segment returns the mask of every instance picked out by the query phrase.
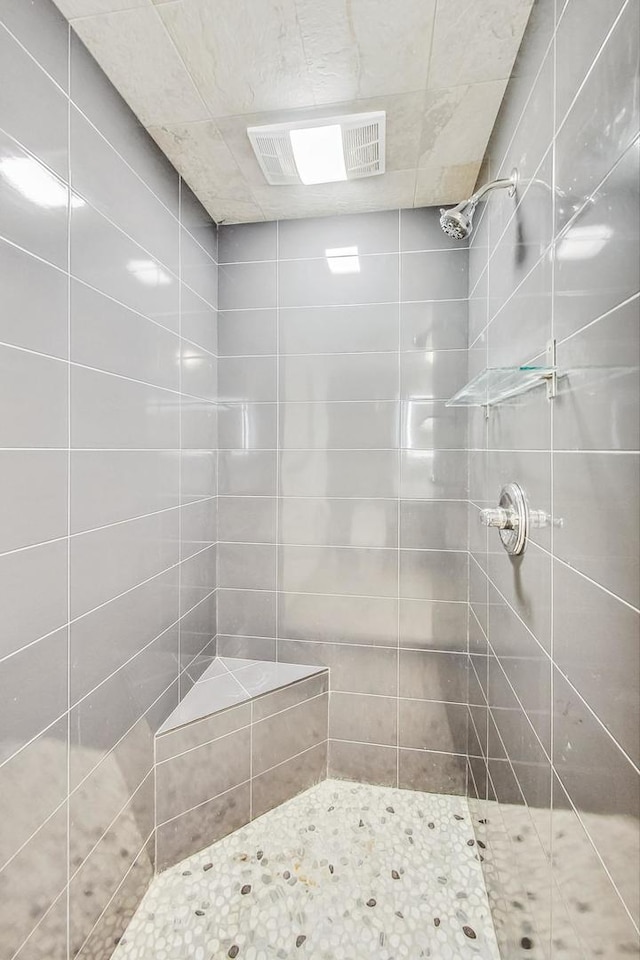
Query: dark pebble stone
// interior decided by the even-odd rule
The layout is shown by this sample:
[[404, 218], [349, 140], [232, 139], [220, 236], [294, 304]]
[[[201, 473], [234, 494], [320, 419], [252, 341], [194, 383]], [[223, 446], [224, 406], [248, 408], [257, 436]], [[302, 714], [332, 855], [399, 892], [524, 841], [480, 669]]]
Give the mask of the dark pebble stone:
[[520, 942], [521, 946], [524, 950], [531, 950], [533, 947], [533, 941], [528, 937], [523, 937]]
[[367, 901], [367, 905], [368, 907], [372, 907], [376, 906], [376, 900], [373, 898], [372, 898]]
[[439, 928], [441, 921], [439, 917], [435, 917], [434, 920], [434, 926]]
[[464, 819], [464, 817], [460, 815], [456, 814], [454, 814], [454, 819], [456, 819], [458, 821], [463, 821]]
[[212, 869], [213, 865], [212, 863], [208, 863], [203, 866], [203, 871], [207, 871], [211, 869]]
[[477, 842], [478, 846], [482, 849], [486, 849], [486, 845], [483, 841], [479, 840]]
[[364, 823], [362, 819], [360, 819], [359, 822], [359, 826], [361, 829], [364, 825]]
[[479, 823], [484, 825], [485, 824], [488, 822], [487, 820], [483, 818], [478, 821]]
[[386, 809], [387, 812], [392, 814], [396, 812], [392, 806], [388, 806]]
[[435, 830], [435, 825], [433, 822], [429, 822], [427, 825], [429, 829], [433, 830], [434, 828]]
[[195, 911], [195, 915], [200, 917], [205, 916], [205, 911], [199, 909]]
[[414, 844], [414, 840], [412, 836], [408, 836], [407, 838], [410, 845], [412, 845]]
[[227, 956], [232, 960], [238, 956], [239, 952], [239, 947], [236, 945], [232, 945], [229, 950]]
[[261, 860], [263, 857], [263, 852], [262, 850], [258, 850], [256, 855], [258, 860]]
[[334, 866], [331, 864], [329, 864], [329, 871], [332, 875], [334, 872]]
[[182, 872], [182, 876], [189, 876], [191, 875], [191, 871], [187, 870]]
[[472, 839], [471, 839], [467, 841], [467, 845], [470, 846], [474, 846], [475, 841]]
[[404, 916], [402, 912], [400, 911], [396, 911], [395, 914], [398, 918], [403, 919], [404, 919]]
[[332, 812], [335, 808], [334, 806], [330, 806], [328, 809], [328, 812]]
[[518, 834], [518, 835], [515, 836], [515, 840], [518, 842], [523, 842], [524, 839], [523, 836]]
[[242, 886], [241, 891], [240, 891], [242, 895], [246, 895], [250, 893], [252, 888], [250, 884], [246, 884]]
[[465, 935], [466, 936], [471, 939], [476, 939], [476, 934], [474, 930], [469, 926], [464, 925], [462, 929]]
[[399, 880], [400, 879], [400, 875], [399, 874], [396, 870], [392, 870], [391, 874], [393, 879], [395, 880]]
[[298, 948], [303, 945], [306, 940], [306, 936], [304, 935], [299, 935], [296, 939], [296, 947]]
[[286, 881], [287, 880], [291, 877], [291, 875], [290, 871], [286, 870], [285, 872], [284, 870], [283, 877]]

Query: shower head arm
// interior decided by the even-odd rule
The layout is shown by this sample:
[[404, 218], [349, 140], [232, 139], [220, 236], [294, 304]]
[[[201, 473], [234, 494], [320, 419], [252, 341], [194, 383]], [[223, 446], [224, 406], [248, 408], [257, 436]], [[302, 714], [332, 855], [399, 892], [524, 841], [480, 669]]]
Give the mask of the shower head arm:
[[475, 207], [480, 200], [489, 192], [496, 189], [509, 189], [511, 197], [515, 192], [517, 181], [515, 171], [510, 178], [499, 179], [488, 182], [478, 189], [463, 205], [471, 204]]
[[510, 178], [499, 179], [486, 183], [480, 188], [469, 198], [462, 201], [449, 211], [461, 212], [470, 206], [474, 211], [477, 205], [484, 196], [491, 191], [497, 189], [509, 189], [511, 197], [515, 192], [517, 181], [517, 175], [515, 170]]

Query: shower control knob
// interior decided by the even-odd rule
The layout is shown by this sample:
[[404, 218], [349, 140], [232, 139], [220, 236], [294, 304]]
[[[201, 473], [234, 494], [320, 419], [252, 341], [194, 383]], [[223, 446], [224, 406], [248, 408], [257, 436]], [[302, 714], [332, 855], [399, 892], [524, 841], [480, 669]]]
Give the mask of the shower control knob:
[[496, 527], [503, 545], [508, 554], [516, 556], [522, 554], [525, 548], [530, 524], [530, 516], [526, 496], [521, 486], [516, 483], [509, 483], [502, 487], [497, 508], [483, 509], [480, 514], [480, 521], [487, 526]]
[[513, 529], [518, 522], [516, 513], [500, 507], [483, 509], [480, 513], [480, 520], [483, 525], [490, 527], [495, 527], [501, 529]]

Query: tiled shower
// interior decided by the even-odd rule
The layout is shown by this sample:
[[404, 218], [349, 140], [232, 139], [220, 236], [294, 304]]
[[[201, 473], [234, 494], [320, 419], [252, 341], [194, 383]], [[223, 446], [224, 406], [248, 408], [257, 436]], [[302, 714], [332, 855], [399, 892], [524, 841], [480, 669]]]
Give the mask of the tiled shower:
[[[379, 803], [440, 826], [438, 816], [468, 819], [470, 857], [491, 910], [491, 935], [505, 960], [635, 956], [638, 952], [640, 649], [638, 627], [639, 113], [637, 0], [539, 0], [535, 3], [477, 182], [519, 171], [516, 196], [501, 193], [479, 207], [469, 244], [445, 237], [433, 207], [216, 226], [50, 0], [0, 0], [0, 954], [13, 960], [125, 957], [128, 925], [147, 892], [188, 868], [172, 866], [210, 844], [241, 843], [241, 832], [285, 821], [281, 800], [307, 787], [327, 805], [347, 804], [368, 831], [362, 787], [381, 788]], [[329, 669], [308, 683], [315, 720], [312, 745], [300, 741], [290, 709], [302, 687], [269, 694], [208, 738], [246, 730], [248, 770], [236, 778], [257, 807], [211, 806], [188, 800], [190, 838], [177, 832], [175, 808], [163, 815], [157, 792], [173, 756], [196, 759], [196, 741], [169, 751], [158, 732], [213, 664], [252, 661]], [[482, 369], [547, 364], [554, 341], [558, 376], [555, 399], [542, 387], [489, 408], [447, 406], [447, 401]], [[511, 559], [477, 517], [515, 479], [549, 523], [533, 531], [524, 556]], [[264, 769], [257, 725], [274, 717], [269, 728], [295, 763], [295, 789], [284, 790], [282, 777], [255, 784]], [[473, 929], [430, 955], [497, 957]], [[202, 958], [251, 957], [252, 947], [226, 943]], [[304, 932], [290, 955], [315, 956]], [[137, 959], [160, 960], [160, 941]], [[364, 898], [362, 930], [377, 904]], [[209, 852], [197, 869], [216, 874]]]

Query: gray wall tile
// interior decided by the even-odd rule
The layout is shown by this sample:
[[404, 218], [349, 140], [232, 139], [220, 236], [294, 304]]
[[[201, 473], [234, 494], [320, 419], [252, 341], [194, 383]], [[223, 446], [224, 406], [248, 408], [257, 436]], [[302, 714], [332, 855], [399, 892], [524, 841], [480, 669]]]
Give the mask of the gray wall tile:
[[219, 264], [225, 264], [237, 262], [275, 260], [277, 255], [277, 226], [275, 222], [266, 222], [247, 225], [229, 225], [220, 233], [219, 258]]
[[[513, 479], [524, 485], [532, 505], [539, 502], [563, 524], [535, 532], [523, 558], [509, 561], [492, 533], [483, 537], [470, 511], [471, 609], [469, 640], [473, 669], [469, 695], [485, 715], [487, 763], [475, 763], [476, 785], [486, 789], [483, 820], [501, 812], [518, 823], [518, 837], [530, 836], [528, 862], [537, 862], [536, 881], [529, 879], [532, 939], [554, 957], [561, 943], [575, 943], [577, 952], [626, 949], [631, 940], [626, 906], [637, 913], [637, 891], [631, 895], [627, 870], [598, 826], [627, 815], [635, 836], [639, 802], [634, 764], [638, 757], [638, 656], [636, 612], [628, 603], [637, 604], [637, 375], [637, 302], [631, 300], [638, 288], [637, 148], [638, 108], [630, 77], [637, 72], [637, 3], [536, 3], [486, 156], [491, 177], [518, 167], [522, 184], [514, 200], [497, 194], [481, 213], [471, 244], [469, 287], [473, 291], [470, 371], [543, 357], [547, 338], [558, 339], [559, 392], [551, 405], [540, 390], [493, 409], [487, 425], [472, 419], [471, 494], [478, 503], [493, 502], [500, 484]], [[608, 932], [587, 942], [577, 902], [579, 889], [597, 888]], [[508, 839], [508, 826], [487, 827], [505, 853], [500, 869], [515, 876], [522, 858], [521, 844]], [[508, 909], [497, 931], [506, 956], [519, 951], [522, 929]], [[484, 872], [490, 897], [504, 897], [491, 866]], [[620, 520], [611, 490], [619, 490], [626, 519]], [[627, 864], [639, 856], [635, 838], [628, 846]]]
[[4, 342], [54, 356], [67, 357], [67, 321], [68, 281], [65, 273], [2, 240], [0, 244], [0, 282], [2, 286], [4, 306], [0, 323], [0, 338]]
[[[19, 170], [35, 171], [52, 189], [52, 206], [34, 203], [11, 178], [1, 177], [0, 280], [4, 294], [0, 336], [0, 400], [6, 412], [0, 434], [3, 486], [0, 600], [3, 612], [0, 682], [3, 692], [2, 746], [5, 807], [0, 839], [0, 868], [21, 843], [25, 845], [1, 880], [0, 941], [13, 957], [67, 956], [67, 846], [71, 876], [112, 822], [113, 826], [71, 884], [71, 949], [98, 955], [124, 928], [151, 878], [153, 849], [144, 846], [153, 827], [144, 781], [153, 766], [153, 732], [177, 703], [179, 663], [186, 660], [192, 673], [215, 634], [215, 515], [217, 230], [50, 1], [15, 4], [0, 1], [0, 27], [0, 47], [12, 81], [0, 91], [3, 120], [0, 153]], [[72, 787], [67, 838], [66, 779]], [[68, 225], [68, 176], [74, 188]], [[209, 558], [188, 559], [209, 545]], [[70, 72], [72, 107], [65, 95]], [[73, 731], [68, 756], [65, 729]], [[177, 623], [182, 599], [181, 643]], [[206, 506], [191, 502], [206, 496]]]
[[0, 446], [10, 448], [58, 448], [67, 446], [68, 391], [66, 366], [63, 362], [12, 348], [0, 346], [0, 407], [11, 415], [4, 416], [0, 425]]
[[392, 253], [398, 251], [398, 211], [387, 211], [371, 214], [337, 216], [284, 221], [279, 224], [279, 259], [290, 259], [326, 257], [328, 249], [358, 246], [358, 254]]
[[12, 452], [0, 451], [0, 523], [3, 532], [2, 537], [3, 550], [7, 551], [67, 536], [67, 454], [61, 451], [26, 450]]
[[394, 254], [383, 254], [375, 256], [359, 257], [359, 271], [348, 274], [335, 274], [330, 271], [327, 259], [281, 260], [278, 266], [279, 299], [281, 307], [302, 307], [314, 305], [330, 305], [394, 303], [398, 301], [398, 256]]
[[259, 310], [241, 310], [221, 311], [218, 321], [218, 351], [220, 357], [263, 354], [270, 355], [277, 353], [276, 330], [276, 309], [261, 309]]
[[315, 306], [281, 309], [279, 317], [279, 329], [280, 351], [283, 355], [295, 354], [352, 353], [374, 351], [395, 351], [398, 346], [398, 304], [365, 304], [348, 306]]

